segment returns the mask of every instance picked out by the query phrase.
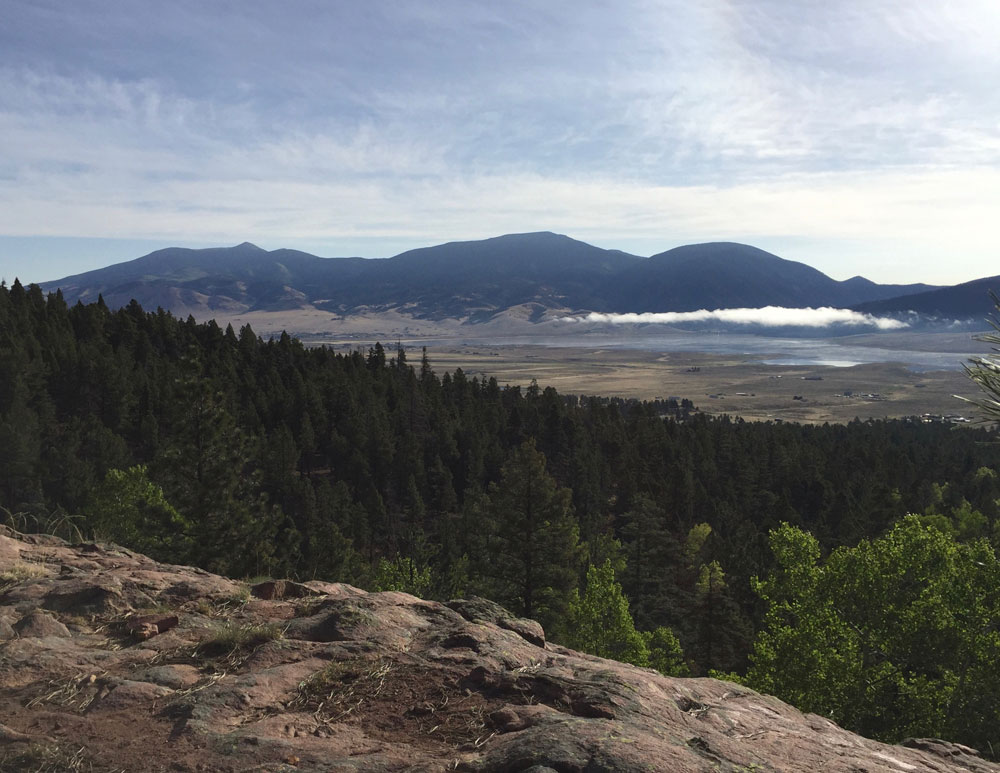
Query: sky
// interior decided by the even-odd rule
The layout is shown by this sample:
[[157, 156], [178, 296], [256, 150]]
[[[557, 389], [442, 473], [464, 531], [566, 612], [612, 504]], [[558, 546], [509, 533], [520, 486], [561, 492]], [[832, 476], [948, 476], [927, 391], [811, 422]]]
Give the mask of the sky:
[[196, 1], [0, 0], [0, 278], [41, 282], [127, 260], [166, 246], [217, 247], [251, 241], [267, 249], [293, 247], [324, 256], [387, 257], [410, 248], [517, 232], [552, 230], [593, 244], [648, 256], [685, 243], [722, 240], [749, 243], [843, 279], [860, 274], [876, 281], [951, 284], [1000, 273], [1000, 4], [994, 0], [618, 0], [614, 2], [435, 0], [266, 0]]

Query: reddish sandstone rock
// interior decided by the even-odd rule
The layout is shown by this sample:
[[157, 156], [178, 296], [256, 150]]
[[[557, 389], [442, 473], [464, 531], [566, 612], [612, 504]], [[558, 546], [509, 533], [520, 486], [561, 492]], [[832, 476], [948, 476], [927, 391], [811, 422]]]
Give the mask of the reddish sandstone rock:
[[467, 599], [458, 599], [447, 602], [448, 607], [459, 612], [465, 618], [474, 623], [492, 624], [516, 633], [527, 641], [540, 647], [544, 647], [545, 643], [544, 631], [539, 623], [533, 620], [515, 617], [509, 612], [498, 604], [480, 597], [473, 596]]
[[145, 640], [165, 632], [178, 625], [179, 620], [176, 615], [155, 614], [130, 617], [127, 622], [127, 627], [137, 639]]
[[[870, 741], [745, 687], [709, 679], [678, 679], [548, 644], [540, 627], [484, 599], [460, 599], [446, 605], [395, 592], [371, 593], [336, 583], [274, 581], [247, 604], [240, 584], [192, 568], [162, 565], [116, 546], [79, 545], [0, 532], [0, 558], [47, 567], [0, 590], [0, 620], [9, 620], [15, 638], [0, 642], [0, 769], [8, 748], [39, 744], [83, 769], [141, 771], [443, 771], [537, 773], [663, 771], [740, 771], [910, 773], [1000, 773], [968, 748], [931, 739], [913, 739], [898, 747]], [[141, 612], [150, 608], [170, 609], [154, 616]]]
[[251, 593], [255, 597], [266, 600], [279, 600], [289, 598], [300, 598], [321, 595], [320, 591], [313, 589], [306, 585], [288, 580], [268, 580], [252, 586]]
[[36, 609], [22, 617], [13, 627], [14, 632], [22, 638], [33, 637], [46, 637], [50, 636], [63, 637], [69, 637], [70, 633], [66, 626], [50, 615]]

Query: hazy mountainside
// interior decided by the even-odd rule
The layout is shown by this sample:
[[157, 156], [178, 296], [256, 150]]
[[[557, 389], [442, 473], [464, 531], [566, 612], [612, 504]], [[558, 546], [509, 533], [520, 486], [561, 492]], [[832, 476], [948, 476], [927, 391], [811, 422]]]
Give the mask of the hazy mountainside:
[[920, 283], [902, 285], [888, 284], [884, 285], [875, 283], [862, 276], [856, 276], [839, 283], [849, 297], [856, 298], [858, 303], [911, 295], [934, 290], [939, 287]]
[[329, 301], [316, 305], [332, 311], [347, 311], [358, 306], [386, 308], [414, 304], [414, 313], [435, 317], [489, 316], [493, 312], [523, 303], [536, 302], [551, 308], [604, 308], [606, 304], [601, 292], [609, 278], [643, 259], [620, 251], [606, 250], [551, 232], [509, 235], [480, 241], [452, 243], [409, 251], [387, 260], [372, 261], [356, 281], [331, 292]]
[[168, 248], [125, 263], [42, 284], [43, 291], [61, 290], [67, 302], [94, 301], [100, 293], [112, 309], [136, 300], [146, 308], [162, 307], [175, 313], [209, 317], [214, 313], [316, 309], [342, 314], [363, 310], [402, 309], [418, 318], [484, 320], [498, 312], [523, 304], [534, 304], [539, 314], [550, 308], [609, 312], [690, 310], [733, 307], [854, 305], [932, 289], [925, 285], [879, 285], [859, 276], [839, 283], [813, 268], [743, 244], [709, 243], [676, 248], [647, 259], [614, 250], [605, 250], [562, 235], [543, 232], [509, 235], [478, 241], [456, 242], [409, 251], [388, 259], [322, 258], [294, 250], [265, 251], [247, 242], [231, 248], [202, 249]]
[[111, 308], [126, 305], [133, 297], [146, 307], [161, 307], [177, 312], [278, 310], [313, 307], [341, 314], [366, 306], [380, 310], [406, 306], [417, 316], [464, 317], [482, 311], [490, 312], [537, 300], [548, 307], [605, 307], [600, 292], [607, 279], [641, 258], [617, 251], [605, 250], [553, 233], [512, 235], [473, 242], [458, 242], [410, 251], [387, 260], [366, 260], [358, 258], [322, 258], [292, 250], [266, 251], [246, 242], [235, 247], [198, 250], [175, 248], [160, 250], [133, 261], [43, 284], [43, 290], [61, 289], [67, 301], [94, 301], [100, 293]]
[[893, 298], [874, 301], [857, 305], [858, 310], [874, 313], [894, 313], [911, 311], [930, 316], [941, 316], [950, 318], [987, 317], [994, 309], [989, 297], [989, 291], [1000, 292], [1000, 275], [975, 280], [950, 287], [938, 288], [901, 298]]
[[691, 311], [706, 308], [755, 308], [769, 305], [790, 307], [845, 306], [876, 298], [884, 298], [925, 290], [925, 285], [878, 285], [861, 277], [839, 282], [804, 264], [787, 260], [749, 245], [722, 242], [682, 246], [657, 255], [629, 267], [615, 278], [610, 289], [616, 311], [648, 312], [657, 311]]
[[283, 249], [269, 252], [245, 241], [236, 247], [200, 249], [166, 248], [128, 262], [42, 284], [43, 290], [61, 289], [68, 301], [92, 302], [100, 293], [111, 308], [125, 306], [134, 298], [145, 306], [181, 311], [192, 310], [233, 310], [298, 308], [321, 296], [326, 288], [344, 283], [365, 271], [369, 262], [359, 258], [324, 259], [299, 251]]

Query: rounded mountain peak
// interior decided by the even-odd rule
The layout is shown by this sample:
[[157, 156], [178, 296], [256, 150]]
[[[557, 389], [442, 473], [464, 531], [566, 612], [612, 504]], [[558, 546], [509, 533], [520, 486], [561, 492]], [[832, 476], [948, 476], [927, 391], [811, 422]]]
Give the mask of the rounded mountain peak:
[[680, 246], [652, 256], [649, 260], [719, 259], [723, 260], [750, 259], [769, 259], [782, 261], [786, 260], [774, 254], [748, 244], [721, 241], [701, 243]]

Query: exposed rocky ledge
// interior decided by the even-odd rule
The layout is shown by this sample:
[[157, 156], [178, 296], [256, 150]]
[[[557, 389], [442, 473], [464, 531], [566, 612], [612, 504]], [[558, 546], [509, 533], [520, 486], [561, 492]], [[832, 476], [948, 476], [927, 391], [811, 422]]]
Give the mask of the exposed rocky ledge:
[[904, 772], [1000, 771], [967, 748], [931, 739], [911, 739], [897, 747], [860, 738], [825, 720], [739, 686], [709, 679], [676, 679], [547, 644], [540, 627], [480, 598], [432, 603], [401, 593], [370, 593], [339, 583], [269, 581], [254, 588], [189, 567], [163, 565], [124, 549], [94, 544], [70, 545], [52, 537], [24, 536], [0, 529], [0, 769], [125, 771], [486, 771], [548, 773], [635, 771], [799, 771]]

